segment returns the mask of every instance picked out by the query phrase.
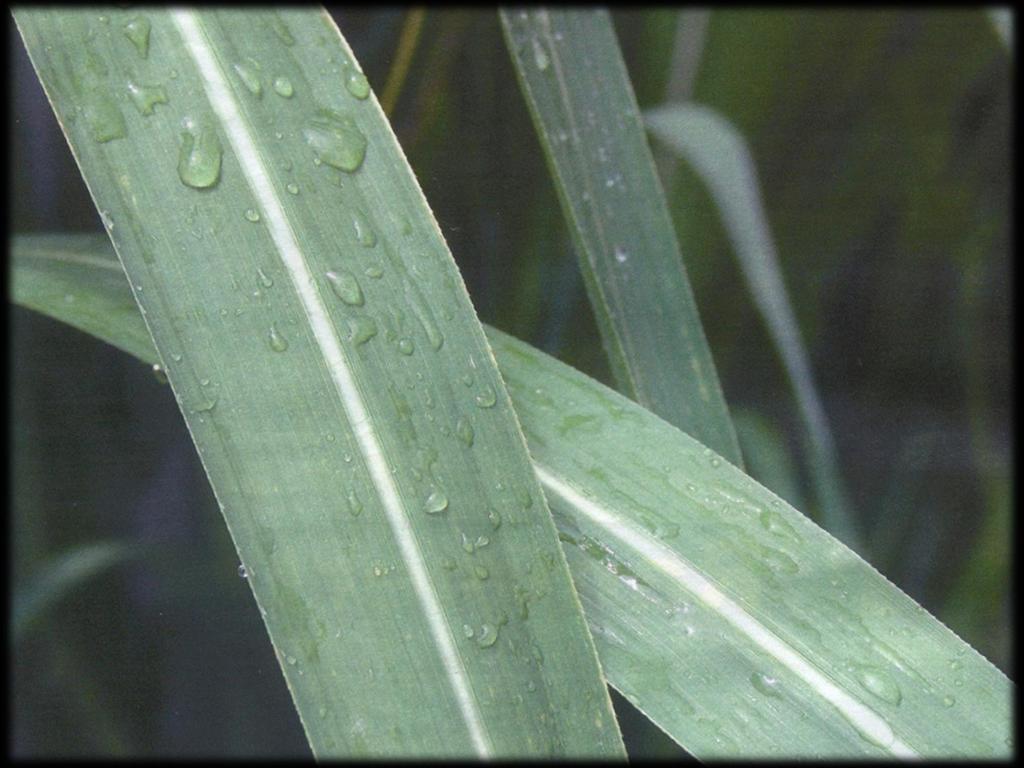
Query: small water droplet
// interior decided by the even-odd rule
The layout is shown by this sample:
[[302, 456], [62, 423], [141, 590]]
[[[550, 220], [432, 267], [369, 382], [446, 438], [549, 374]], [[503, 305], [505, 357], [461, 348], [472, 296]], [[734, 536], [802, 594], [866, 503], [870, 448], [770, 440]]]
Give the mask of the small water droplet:
[[474, 442], [474, 430], [468, 419], [463, 416], [458, 419], [455, 430], [456, 434], [463, 443], [468, 447], [472, 446]]
[[356, 236], [357, 240], [363, 247], [370, 248], [374, 247], [377, 242], [377, 237], [367, 218], [357, 210], [352, 212], [352, 223]]
[[462, 628], [464, 637], [471, 639], [475, 634], [474, 630], [472, 626], [468, 624], [464, 624]]
[[550, 59], [546, 50], [539, 38], [535, 37], [532, 40], [533, 55], [535, 64], [540, 71], [546, 71], [550, 65]]
[[365, 343], [376, 336], [379, 331], [375, 322], [372, 318], [361, 315], [348, 318], [348, 324], [350, 332], [350, 340], [359, 345]]
[[491, 509], [488, 513], [488, 517], [494, 529], [498, 529], [500, 527], [502, 520], [500, 513], [498, 511]]
[[260, 214], [253, 208], [248, 208], [244, 213], [244, 217], [249, 221], [253, 223], [258, 223], [261, 219]]
[[375, 265], [367, 267], [364, 271], [364, 274], [371, 278], [376, 279], [380, 279], [383, 275], [383, 269], [380, 267]]
[[627, 262], [629, 258], [628, 252], [620, 246], [616, 246], [614, 251], [614, 255], [615, 259], [619, 264], [623, 264]]
[[487, 568], [483, 566], [479, 565], [475, 565], [473, 569], [475, 576], [480, 580], [486, 580], [489, 576], [489, 572]]
[[276, 13], [273, 13], [270, 20], [270, 24], [273, 31], [280, 41], [289, 47], [295, 45], [295, 40], [285, 24]]
[[[257, 98], [261, 98], [262, 94], [262, 85], [258, 74], [256, 71], [257, 67], [249, 64], [241, 63], [236, 63], [232, 66], [245, 87], [251, 94]], [[255, 62], [250, 63], [255, 64]]]
[[328, 271], [326, 277], [331, 286], [332, 290], [338, 298], [346, 304], [352, 306], [363, 306], [365, 300], [360, 286], [354, 275], [346, 270]]
[[238, 566], [238, 576], [244, 579], [248, 578], [248, 572], [243, 563]]
[[268, 276], [263, 270], [262, 268], [258, 268], [257, 271], [260, 283], [267, 288], [273, 287], [274, 283], [273, 279]]
[[778, 679], [760, 672], [754, 672], [750, 678], [752, 684], [757, 691], [766, 696], [777, 698], [782, 698], [778, 688]]
[[215, 130], [211, 125], [205, 124], [200, 125], [196, 121], [187, 118], [184, 122], [184, 130], [180, 136], [178, 171], [181, 181], [188, 186], [199, 189], [208, 188], [217, 183], [220, 174], [222, 153], [222, 146]]
[[942, 700], [943, 707], [949, 708], [953, 707], [956, 703], [956, 698], [950, 695], [946, 695]]
[[449, 501], [445, 493], [439, 489], [434, 489], [428, 496], [425, 502], [425, 511], [429, 514], [439, 514], [448, 508]]
[[135, 17], [126, 23], [123, 28], [124, 34], [136, 49], [138, 54], [144, 59], [148, 57], [148, 51], [151, 26], [149, 20], [144, 17]]
[[152, 369], [153, 373], [157, 381], [162, 384], [168, 384], [168, 380], [164, 370], [159, 364], [153, 364]]
[[479, 635], [477, 637], [477, 642], [480, 647], [484, 648], [493, 646], [496, 642], [498, 637], [498, 628], [489, 623], [485, 623], [481, 627]]
[[288, 342], [279, 332], [275, 325], [272, 325], [270, 329], [268, 337], [270, 346], [275, 352], [282, 352], [288, 349]]
[[761, 524], [768, 532], [785, 538], [797, 543], [802, 542], [802, 538], [797, 533], [795, 529], [778, 513], [769, 509], [765, 509], [760, 513], [759, 518]]
[[104, 143], [124, 137], [127, 131], [123, 115], [111, 95], [100, 88], [96, 88], [86, 94], [83, 103], [83, 112], [93, 138], [98, 143]]
[[902, 693], [898, 685], [887, 672], [879, 668], [870, 666], [858, 666], [856, 670], [856, 677], [862, 686], [877, 697], [894, 706], [898, 706], [902, 699]]
[[289, 655], [286, 657], [286, 661], [288, 665], [295, 666], [297, 663], [297, 659], [293, 656]]
[[298, 185], [293, 182], [286, 184], [286, 188], [289, 193], [293, 195], [298, 195], [300, 191]]
[[159, 85], [153, 86], [145, 85], [129, 80], [127, 84], [128, 93], [133, 104], [141, 115], [146, 116], [153, 114], [156, 104], [164, 104], [168, 103], [167, 95], [163, 87]]
[[475, 397], [475, 401], [478, 407], [483, 408], [492, 408], [496, 403], [496, 393], [493, 387], [489, 385], [486, 385]]
[[302, 131], [307, 144], [316, 152], [316, 160], [346, 172], [355, 172], [361, 165], [366, 154], [367, 140], [352, 119], [330, 110], [321, 109], [310, 119], [307, 127]]
[[456, 562], [452, 558], [448, 557], [444, 557], [441, 562], [442, 568], [448, 571], [453, 571], [457, 566]]
[[398, 342], [398, 349], [400, 353], [406, 356], [412, 355], [415, 349], [413, 340], [407, 338], [401, 338]]
[[345, 87], [351, 95], [358, 99], [363, 100], [369, 96], [370, 92], [370, 86], [367, 79], [363, 73], [351, 67], [347, 67], [344, 76]]
[[273, 88], [277, 94], [285, 98], [291, 98], [294, 93], [294, 89], [290, 80], [284, 76], [277, 76], [273, 83]]
[[347, 498], [347, 502], [350, 513], [355, 517], [358, 517], [361, 513], [363, 509], [363, 505], [355, 489], [354, 488], [349, 490]]

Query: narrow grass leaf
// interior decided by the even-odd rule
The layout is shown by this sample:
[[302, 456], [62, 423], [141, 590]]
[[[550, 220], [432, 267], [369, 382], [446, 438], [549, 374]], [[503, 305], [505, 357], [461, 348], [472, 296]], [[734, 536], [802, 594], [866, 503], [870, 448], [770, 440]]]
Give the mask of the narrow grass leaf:
[[[544, 486], [608, 681], [696, 757], [971, 757], [1006, 756], [1011, 749], [1011, 684], [1000, 672], [863, 561], [789, 505], [696, 441], [619, 395], [535, 349], [491, 328], [487, 334], [530, 444], [534, 466]], [[21, 303], [21, 276], [37, 268], [30, 237], [14, 240], [14, 300]], [[79, 308], [93, 288], [110, 291], [112, 284], [94, 282], [82, 289]], [[96, 258], [110, 257], [109, 245], [96, 237]], [[63, 313], [65, 320], [78, 325], [72, 313]], [[116, 294], [101, 304], [117, 304]]]
[[393, 133], [345, 41], [324, 11], [96, 9], [78, 11], [24, 8], [14, 12], [19, 29], [110, 235], [224, 514], [315, 756], [622, 756], [621, 741], [582, 612], [502, 381], [454, 263]]
[[608, 13], [600, 10], [553, 11], [542, 9], [500, 11], [507, 42], [569, 226], [608, 358], [619, 389], [673, 424], [689, 432], [735, 463], [741, 463], [739, 448], [697, 310], [633, 92]]
[[644, 114], [650, 131], [696, 170], [710, 190], [719, 210], [743, 273], [781, 360], [794, 393], [805, 434], [803, 440], [823, 523], [827, 529], [853, 547], [860, 547], [860, 535], [842, 483], [833, 438], [823, 406], [814, 384], [809, 359], [784, 285], [776, 251], [762, 203], [753, 159], [743, 138], [726, 119], [709, 108], [692, 104], [662, 106]]
[[[13, 638], [16, 643], [24, 639], [32, 627], [53, 607], [79, 587], [85, 585], [88, 581], [130, 558], [134, 553], [133, 548], [121, 542], [101, 541], [77, 546], [53, 558], [40, 566], [36, 576], [27, 584], [14, 591], [11, 609], [11, 625]], [[120, 319], [112, 319], [112, 325], [120, 327], [126, 324]], [[124, 285], [123, 276], [118, 277]], [[139, 316], [133, 306], [134, 315]]]

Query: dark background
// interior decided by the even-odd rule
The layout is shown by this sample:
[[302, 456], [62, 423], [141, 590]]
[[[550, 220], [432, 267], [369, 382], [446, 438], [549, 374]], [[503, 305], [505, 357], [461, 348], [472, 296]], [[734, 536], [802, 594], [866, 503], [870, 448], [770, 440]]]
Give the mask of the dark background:
[[[842, 471], [876, 567], [1012, 676], [1009, 592], [1011, 516], [1011, 115], [1012, 61], [983, 11], [714, 11], [701, 35], [701, 17], [666, 9], [615, 13], [616, 28], [642, 108], [685, 96], [718, 109], [737, 125], [751, 143], [785, 278], [836, 438]], [[172, 396], [147, 367], [92, 338], [21, 308], [10, 307], [11, 594], [36, 586], [57, 557], [93, 541], [123, 542], [130, 556], [70, 592], [10, 646], [9, 752], [14, 756], [309, 756], [309, 751], [223, 522]], [[458, 263], [482, 320], [524, 338], [608, 383], [609, 375], [559, 207], [493, 11], [431, 11], [426, 21], [392, 122]], [[797, 414], [785, 379], [706, 191], [692, 173], [657, 152], [690, 274], [727, 399], [742, 423], [754, 423], [775, 460], [796, 467], [793, 496], [811, 498], [797, 440]], [[9, 214], [13, 232], [103, 230], [13, 24], [9, 20]], [[347, 8], [333, 13], [380, 96], [407, 13], [404, 9], [362, 11]], [[626, 742], [633, 754], [671, 754], [673, 746], [617, 697]], [[676, 35], [690, 35], [687, 50], [701, 50], [698, 68], [671, 66]]]

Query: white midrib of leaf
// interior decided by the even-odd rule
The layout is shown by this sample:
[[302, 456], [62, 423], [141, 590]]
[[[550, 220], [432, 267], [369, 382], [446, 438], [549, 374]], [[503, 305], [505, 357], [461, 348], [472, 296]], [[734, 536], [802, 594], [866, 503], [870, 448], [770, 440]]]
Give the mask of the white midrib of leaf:
[[639, 554], [729, 623], [739, 632], [801, 679], [833, 707], [867, 740], [902, 758], [918, 758], [919, 754], [896, 736], [888, 722], [878, 714], [838, 686], [777, 635], [761, 623], [692, 565], [633, 525], [622, 516], [587, 497], [564, 479], [540, 463], [535, 463], [535, 471], [546, 493], [553, 493], [606, 532], [609, 537], [616, 539]]
[[491, 756], [492, 749], [464, 667], [456, 649], [449, 624], [429, 576], [405, 506], [395, 485], [377, 434], [310, 270], [248, 126], [237, 105], [236, 97], [195, 13], [187, 10], [172, 10], [171, 15], [189, 54], [195, 62], [211, 105], [216, 112], [253, 193], [266, 215], [268, 230], [300, 301], [386, 513], [389, 524], [400, 550], [475, 749], [481, 757]]

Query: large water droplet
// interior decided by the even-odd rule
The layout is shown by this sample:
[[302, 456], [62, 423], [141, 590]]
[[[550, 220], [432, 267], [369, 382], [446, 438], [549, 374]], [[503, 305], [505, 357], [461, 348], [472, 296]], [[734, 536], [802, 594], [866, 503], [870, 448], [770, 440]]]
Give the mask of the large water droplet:
[[447, 509], [449, 505], [449, 501], [445, 493], [439, 489], [434, 489], [428, 496], [425, 502], [425, 511], [429, 514], [439, 514]]
[[127, 84], [128, 92], [132, 102], [141, 115], [146, 116], [153, 114], [155, 105], [161, 103], [166, 104], [168, 100], [163, 86], [147, 86], [129, 80]]
[[346, 304], [352, 306], [362, 306], [364, 302], [364, 296], [357, 280], [354, 275], [346, 270], [328, 271], [326, 277], [335, 295]]
[[360, 345], [368, 341], [377, 335], [378, 331], [377, 325], [373, 319], [366, 316], [361, 315], [352, 317], [347, 320], [350, 332], [350, 338], [355, 344]]
[[251, 59], [249, 63], [234, 63], [233, 68], [248, 91], [257, 98], [261, 98], [262, 94], [262, 85], [257, 71], [258, 67]]
[[216, 132], [211, 125], [201, 124], [187, 118], [184, 123], [185, 130], [180, 134], [180, 147], [178, 167], [179, 177], [184, 184], [199, 189], [211, 187], [218, 182], [221, 167], [222, 147]]
[[275, 325], [272, 324], [268, 335], [270, 347], [277, 352], [284, 352], [288, 347], [288, 342], [279, 332]]
[[285, 98], [291, 98], [294, 93], [294, 89], [290, 80], [284, 76], [277, 76], [273, 83], [273, 88], [277, 94]]
[[858, 666], [856, 670], [856, 676], [861, 685], [867, 690], [884, 701], [895, 706], [899, 705], [902, 699], [902, 693], [898, 685], [889, 674], [880, 668], [869, 666]]
[[367, 79], [363, 73], [352, 67], [347, 67], [344, 77], [345, 86], [349, 93], [358, 99], [362, 100], [367, 98], [370, 93], [370, 86]]
[[365, 156], [367, 145], [366, 138], [352, 119], [331, 110], [321, 109], [309, 121], [308, 127], [303, 129], [303, 135], [307, 143], [315, 152], [320, 161], [345, 172], [353, 172], [359, 168]]
[[144, 17], [135, 17], [126, 23], [123, 29], [124, 34], [134, 46], [140, 56], [144, 59], [148, 57], [149, 38], [151, 27], [149, 20]]

